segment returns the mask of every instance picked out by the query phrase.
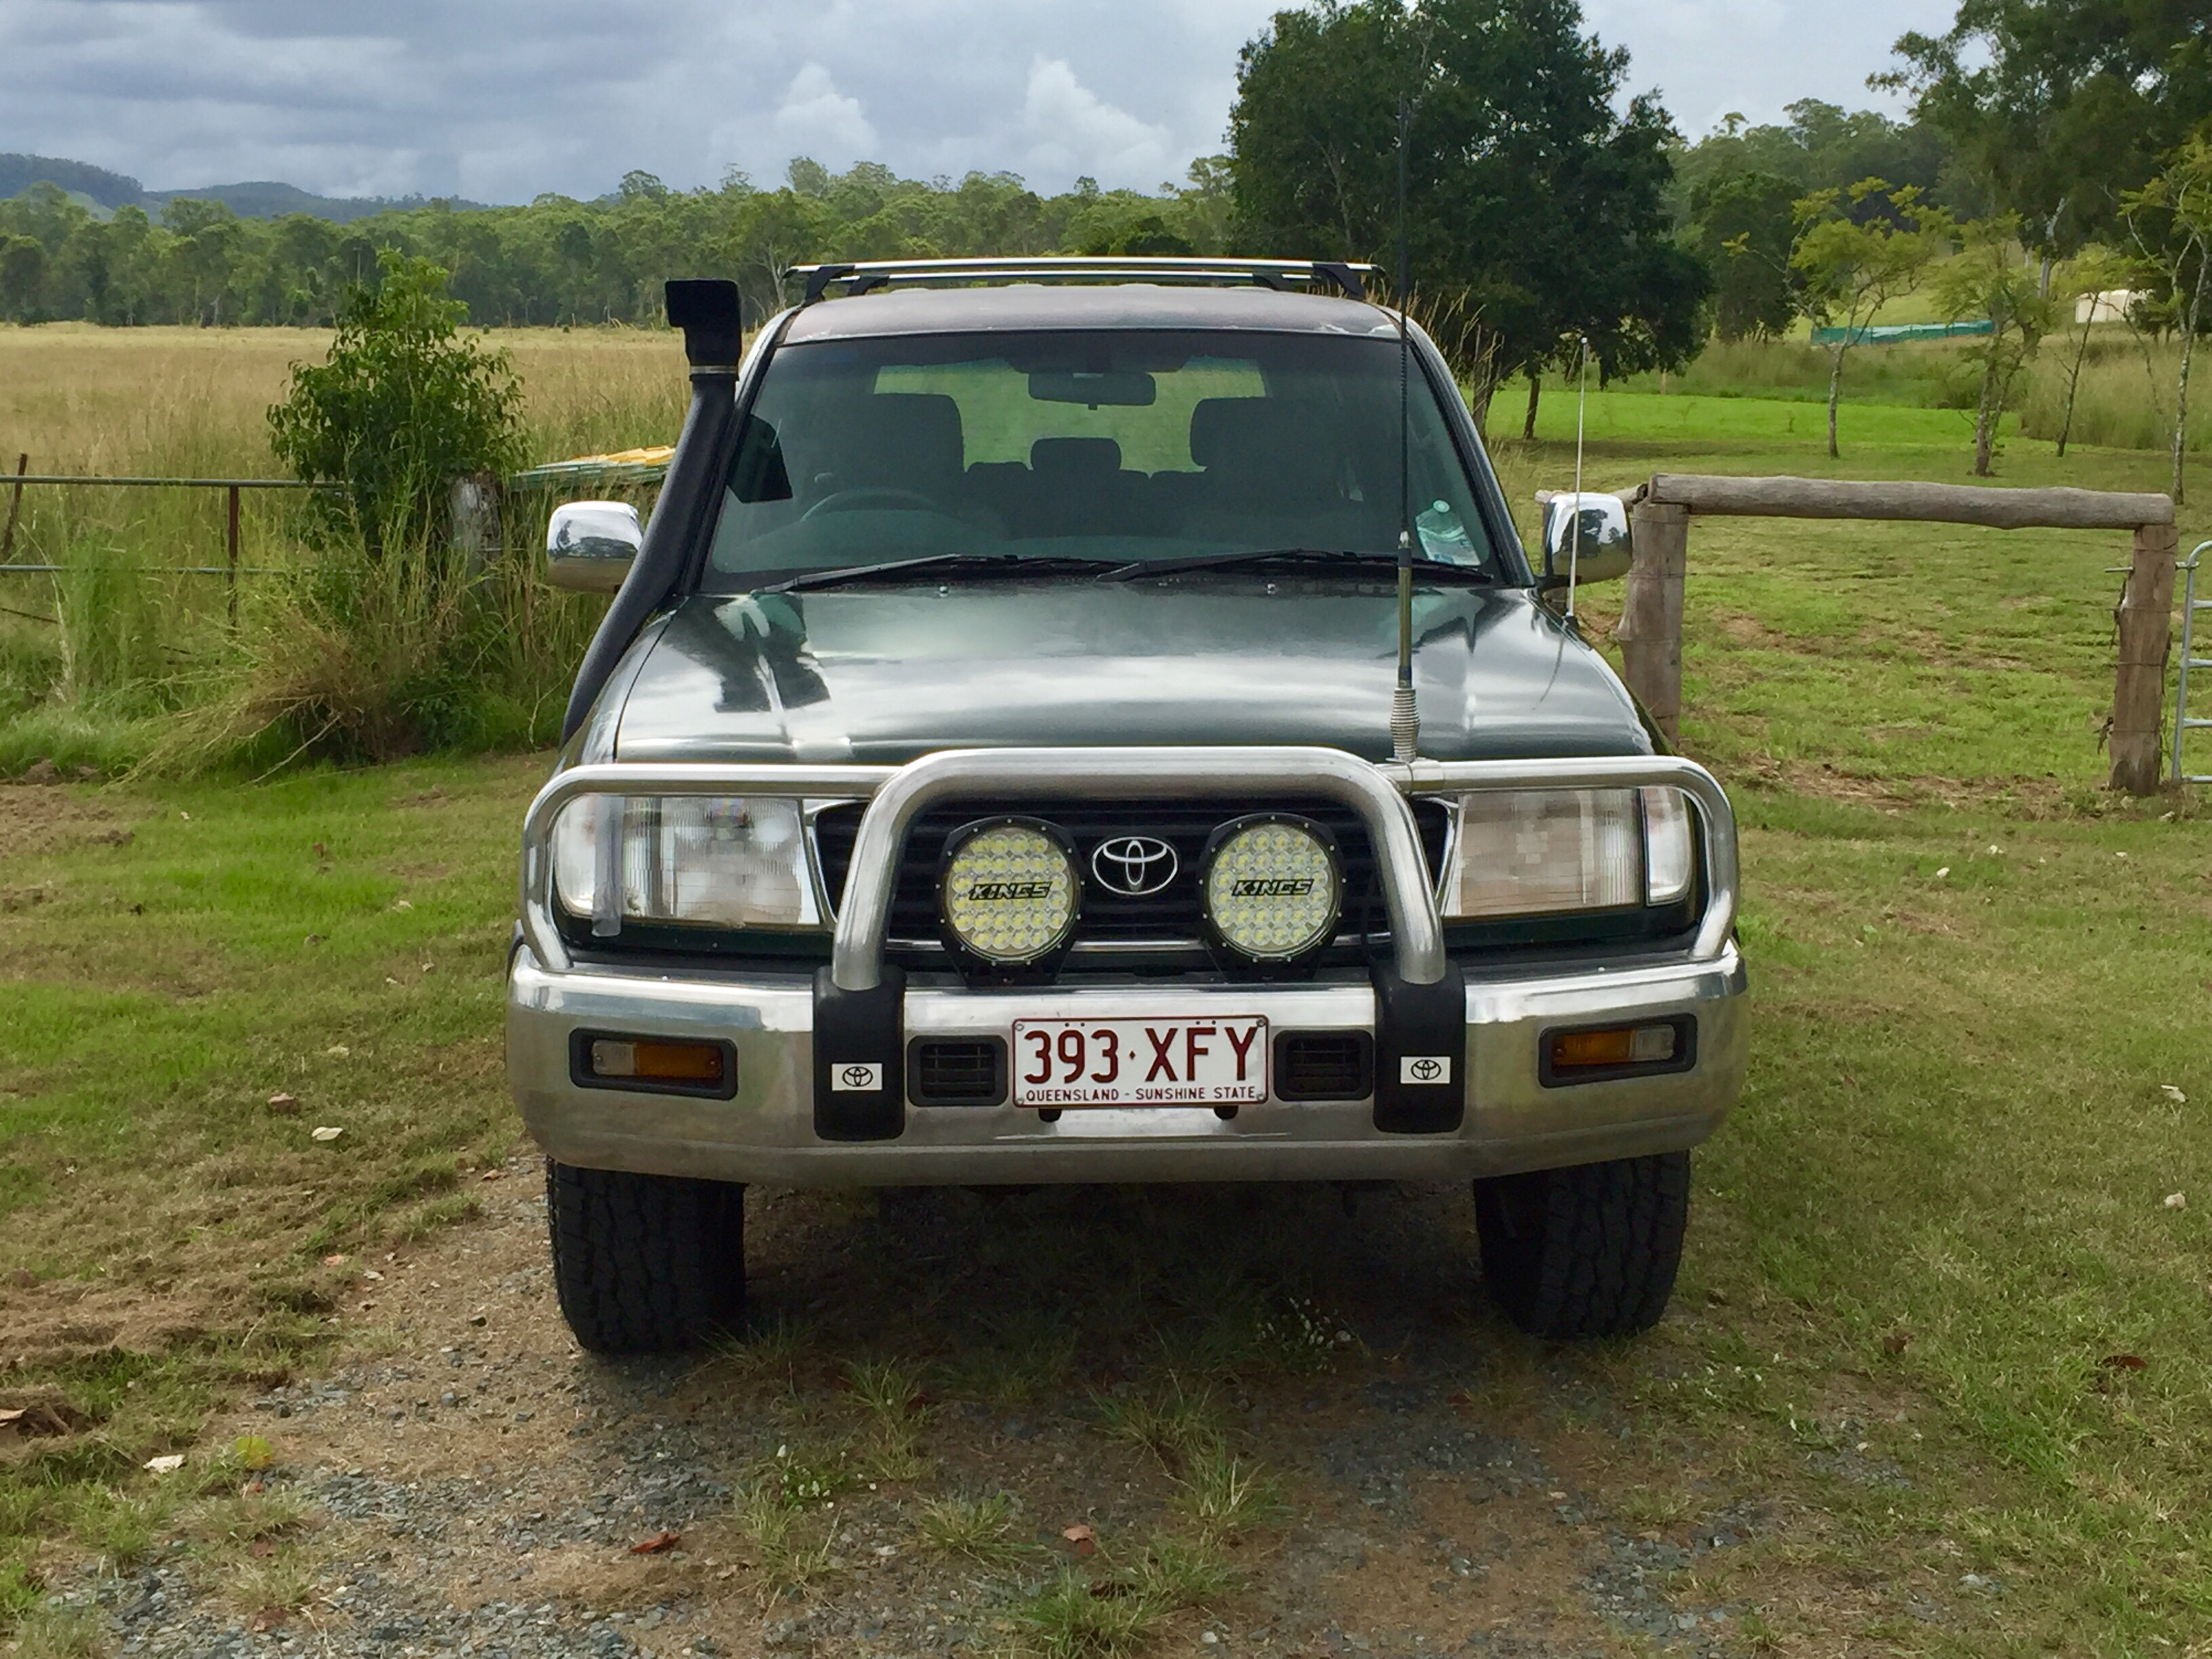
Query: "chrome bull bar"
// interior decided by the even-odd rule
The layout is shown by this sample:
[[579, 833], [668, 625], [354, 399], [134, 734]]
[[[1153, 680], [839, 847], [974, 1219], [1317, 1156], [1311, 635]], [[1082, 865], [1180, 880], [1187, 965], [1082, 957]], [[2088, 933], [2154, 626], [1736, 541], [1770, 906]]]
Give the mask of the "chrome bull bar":
[[522, 831], [520, 917], [525, 941], [547, 971], [568, 972], [574, 963], [553, 919], [552, 829], [562, 810], [583, 795], [763, 795], [868, 801], [851, 855], [843, 902], [836, 908], [830, 978], [840, 991], [866, 993], [883, 983], [885, 936], [903, 842], [915, 816], [940, 800], [1007, 791], [1051, 799], [1128, 799], [1156, 795], [1235, 798], [1273, 793], [1323, 796], [1359, 812], [1376, 852], [1401, 979], [1413, 986], [1436, 986], [1447, 972], [1436, 886], [1422, 852], [1408, 796], [1518, 789], [1675, 787], [1692, 803], [1701, 819], [1708, 902], [1689, 956], [1692, 961], [1717, 961], [1729, 944], [1738, 904], [1739, 878], [1735, 817], [1721, 787], [1705, 769], [1682, 757], [1650, 756], [1374, 764], [1335, 749], [1304, 746], [974, 749], [943, 750], [898, 767], [855, 764], [608, 763], [573, 767], [550, 778], [527, 809]]

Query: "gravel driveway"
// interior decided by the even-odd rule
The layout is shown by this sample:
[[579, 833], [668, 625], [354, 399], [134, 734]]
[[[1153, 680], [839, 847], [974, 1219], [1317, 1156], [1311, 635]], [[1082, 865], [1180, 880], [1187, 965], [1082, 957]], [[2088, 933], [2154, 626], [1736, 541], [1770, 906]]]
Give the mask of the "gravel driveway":
[[126, 1574], [88, 1574], [66, 1593], [96, 1606], [119, 1652], [164, 1656], [931, 1655], [1012, 1650], [1388, 1656], [1748, 1653], [1741, 1602], [1708, 1601], [1717, 1565], [1780, 1526], [1703, 1474], [1703, 1448], [1667, 1448], [1673, 1490], [1652, 1495], [1652, 1452], [1630, 1401], [1635, 1351], [1555, 1349], [1514, 1336], [1482, 1304], [1463, 1189], [1137, 1188], [838, 1196], [755, 1190], [749, 1197], [750, 1335], [720, 1353], [619, 1364], [582, 1355], [562, 1324], [548, 1284], [540, 1166], [519, 1158], [482, 1186], [483, 1218], [380, 1261], [360, 1262], [343, 1319], [352, 1334], [330, 1368], [247, 1402], [203, 1444], [258, 1435], [276, 1455], [246, 1499], [278, 1517], [249, 1549], [180, 1531]]

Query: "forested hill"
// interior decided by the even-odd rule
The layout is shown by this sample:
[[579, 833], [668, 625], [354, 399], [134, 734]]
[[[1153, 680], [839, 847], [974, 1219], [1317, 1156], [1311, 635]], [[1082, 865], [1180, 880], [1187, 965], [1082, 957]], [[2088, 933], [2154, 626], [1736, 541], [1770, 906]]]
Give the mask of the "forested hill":
[[0, 153], [0, 199], [19, 195], [38, 182], [49, 182], [70, 193], [84, 197], [103, 208], [110, 210], [127, 204], [142, 204], [146, 195], [138, 179], [89, 164], [64, 159], [14, 153]]
[[[302, 213], [341, 224], [387, 210], [426, 204], [428, 198], [336, 198], [319, 195], [280, 181], [249, 181], [169, 190], [146, 190], [138, 179], [89, 164], [60, 158], [0, 152], [0, 199], [20, 196], [38, 183], [50, 183], [107, 211], [131, 205], [156, 215], [170, 201], [185, 199], [218, 202], [242, 219], [272, 219], [289, 213]], [[455, 200], [452, 206], [469, 209], [481, 204]]]

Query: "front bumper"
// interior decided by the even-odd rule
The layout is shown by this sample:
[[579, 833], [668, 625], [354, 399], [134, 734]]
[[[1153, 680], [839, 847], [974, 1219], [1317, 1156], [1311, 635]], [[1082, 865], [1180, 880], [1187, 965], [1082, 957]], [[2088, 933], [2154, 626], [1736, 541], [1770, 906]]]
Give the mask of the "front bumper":
[[[1376, 765], [1328, 749], [948, 750], [898, 767], [741, 765], [579, 767], [555, 776], [532, 805], [523, 831], [522, 935], [510, 969], [507, 1031], [510, 1084], [527, 1126], [550, 1156], [580, 1166], [804, 1186], [1184, 1181], [1462, 1178], [1679, 1150], [1709, 1135], [1740, 1093], [1746, 1058], [1745, 969], [1735, 939], [1735, 830], [1725, 797], [1703, 769], [1671, 757]], [[914, 817], [937, 799], [988, 799], [1012, 787], [1056, 799], [1190, 794], [1249, 801], [1273, 794], [1325, 794], [1359, 811], [1374, 847], [1395, 955], [1365, 978], [1290, 985], [1083, 978], [1036, 990], [976, 989], [954, 980], [908, 982], [884, 962], [884, 933], [899, 850]], [[832, 964], [816, 976], [701, 967], [679, 973], [574, 961], [552, 923], [550, 830], [568, 803], [593, 793], [758, 793], [867, 798], [836, 926]], [[1437, 903], [1406, 798], [1427, 791], [1677, 787], [1701, 816], [1705, 907], [1688, 951], [1665, 961], [1496, 975], [1446, 957]], [[917, 1107], [898, 1079], [908, 1039], [989, 1036], [1008, 1041], [1016, 1019], [1178, 1018], [1265, 1015], [1273, 1031], [1363, 1031], [1374, 1038], [1376, 1092], [1363, 1100], [1249, 1103], [1227, 1120], [1202, 1107], [1071, 1109], [1054, 1121], [1017, 1106]], [[735, 1096], [714, 1100], [579, 1085], [570, 1069], [578, 1032], [727, 1040], [737, 1050]], [[1683, 1070], [1563, 1085], [1543, 1078], [1539, 1058], [1555, 1029], [1687, 1019], [1694, 1061]], [[874, 1061], [881, 1097], [856, 1113], [828, 1079]]]
[[[1732, 944], [1715, 960], [1467, 982], [1465, 1047], [1468, 1109], [1458, 1129], [1432, 1135], [1381, 1133], [1370, 1101], [1248, 1104], [1225, 1121], [1204, 1107], [1069, 1110], [1054, 1122], [1016, 1106], [908, 1108], [896, 1139], [843, 1145], [817, 1138], [813, 1115], [812, 982], [804, 976], [699, 971], [679, 978], [647, 970], [550, 971], [526, 947], [517, 949], [508, 980], [507, 1050], [512, 1089], [529, 1129], [548, 1155], [569, 1164], [799, 1187], [1127, 1182], [1462, 1179], [1688, 1148], [1711, 1133], [1735, 1100], [1743, 1079], [1747, 1041], [1744, 963]], [[908, 987], [902, 1005], [908, 1036], [1007, 1035], [1017, 1018], [1178, 1014], [1267, 1014], [1273, 1029], [1372, 1030], [1376, 993], [1357, 982], [1284, 988], [1091, 986], [1036, 993]], [[738, 1051], [738, 1092], [727, 1101], [621, 1092], [571, 1082], [570, 1033], [580, 1029], [731, 1040]], [[1695, 1066], [1673, 1073], [1551, 1087], [1539, 1079], [1540, 1043], [1552, 1028], [1671, 1017], [1696, 1020]]]

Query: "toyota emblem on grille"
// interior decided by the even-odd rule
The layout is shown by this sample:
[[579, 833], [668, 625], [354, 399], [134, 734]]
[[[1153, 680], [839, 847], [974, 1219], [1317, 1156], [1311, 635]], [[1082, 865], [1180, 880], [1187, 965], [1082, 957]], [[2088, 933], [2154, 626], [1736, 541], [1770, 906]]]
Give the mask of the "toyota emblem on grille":
[[1108, 890], [1125, 896], [1143, 897], [1161, 892], [1175, 879], [1180, 864], [1174, 847], [1166, 841], [1148, 836], [1122, 836], [1102, 842], [1092, 852], [1090, 866], [1096, 879]]

